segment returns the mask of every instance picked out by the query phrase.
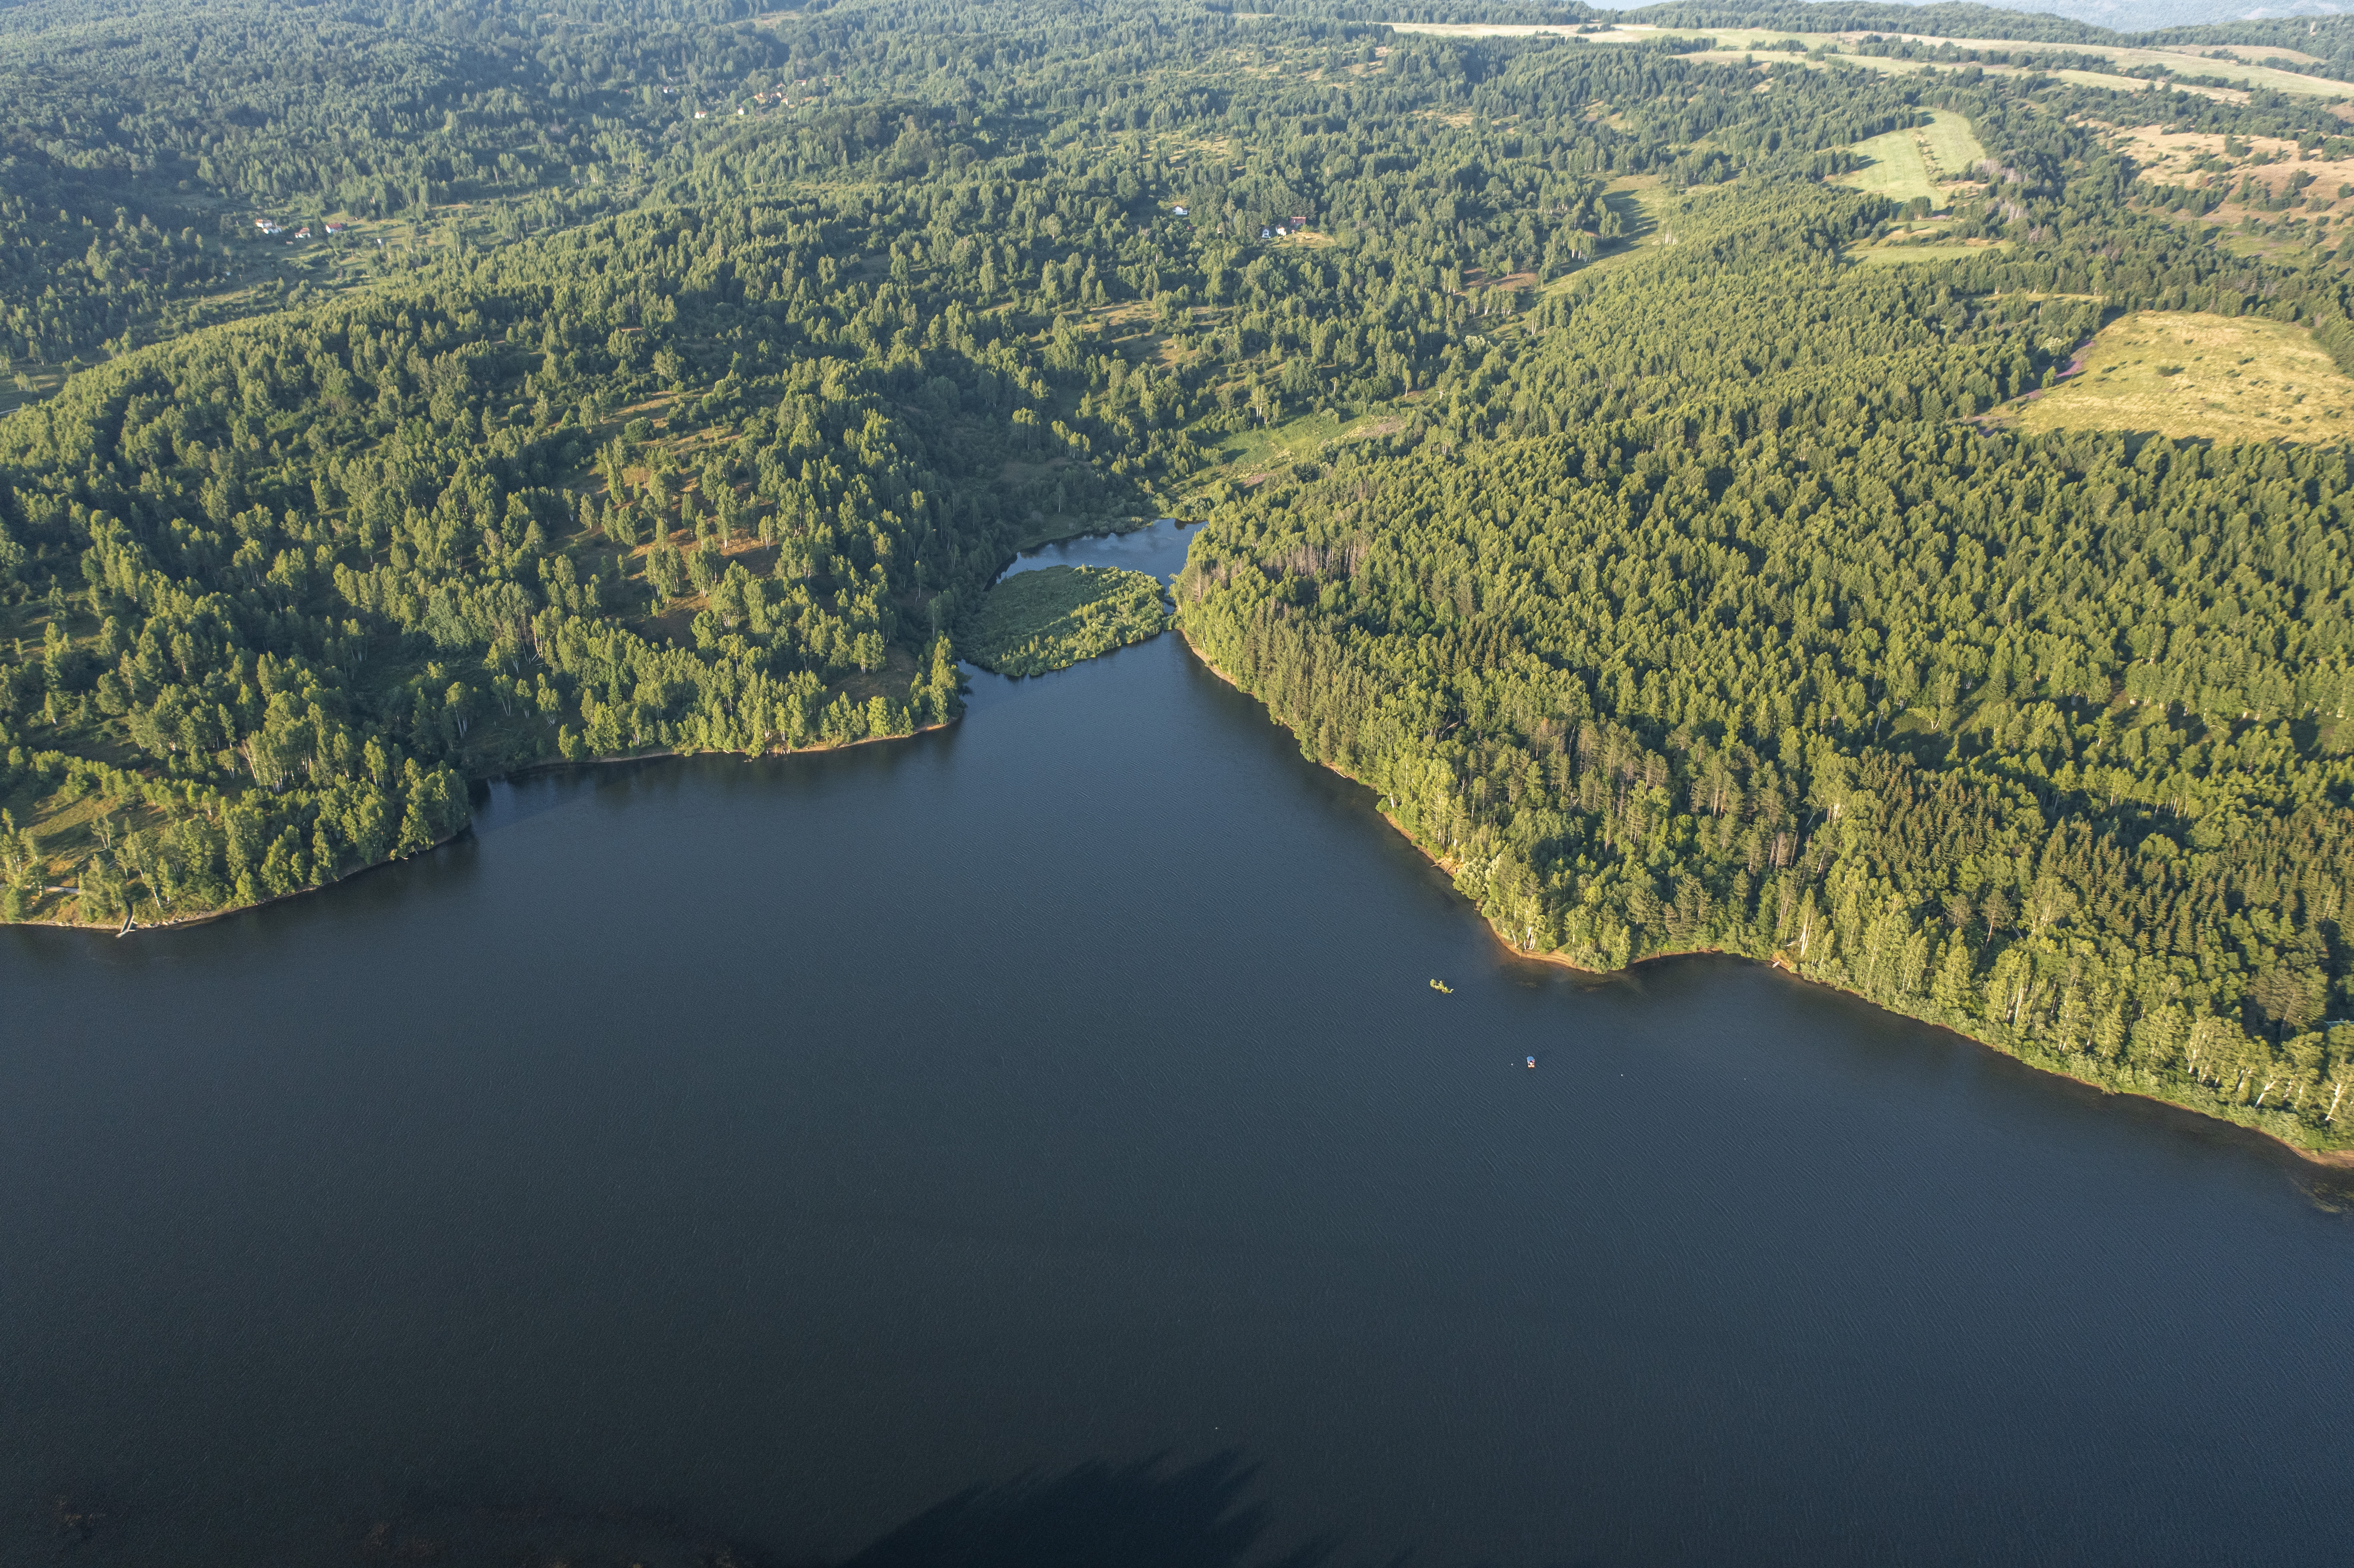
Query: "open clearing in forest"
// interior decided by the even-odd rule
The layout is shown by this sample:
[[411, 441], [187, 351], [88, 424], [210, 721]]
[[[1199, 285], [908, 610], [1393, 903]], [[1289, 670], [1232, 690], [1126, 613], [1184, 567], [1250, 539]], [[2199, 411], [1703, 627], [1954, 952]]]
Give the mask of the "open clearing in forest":
[[1656, 175], [1615, 177], [1606, 187], [1603, 201], [1619, 218], [1622, 234], [1601, 241], [1594, 257], [1543, 288], [1543, 293], [1563, 292], [1613, 270], [1647, 249], [1674, 240], [1670, 221], [1680, 207], [1680, 198], [1665, 188]]
[[1848, 185], [1869, 194], [1882, 196], [1901, 203], [1923, 197], [1940, 207], [1936, 187], [1913, 132], [1910, 129], [1889, 132], [1857, 144], [1852, 151], [1868, 161], [1862, 168], [1835, 177], [1831, 183]]
[[[1912, 75], [1933, 69], [1955, 69], [1934, 62], [1870, 55], [1840, 54], [1829, 57], [1738, 53], [1722, 49], [1684, 56], [1685, 59], [1696, 62], [1728, 63], [1745, 60], [1753, 65], [1774, 60], [1800, 63], [1815, 69], [1851, 67], [1891, 75]], [[2086, 87], [2119, 92], [2147, 92], [2156, 85], [2147, 79], [2071, 69], [2047, 69], [2041, 67], [1987, 65], [1978, 68], [1989, 76], [2014, 77], [2042, 75]], [[2246, 102], [2250, 95], [2245, 90], [2175, 82], [2171, 84], [2183, 92], [2221, 101]], [[2326, 96], [2311, 86], [2300, 90], [2305, 96]], [[2327, 79], [2302, 79], [2310, 82]]]
[[1988, 156], [1965, 116], [1949, 111], [1936, 111], [1931, 124], [1915, 132], [1935, 176], [1945, 179], [1970, 178], [1978, 164]]
[[1310, 459], [1322, 444], [1340, 436], [1345, 425], [1341, 418], [1331, 410], [1317, 410], [1288, 419], [1273, 427], [1252, 425], [1242, 431], [1220, 436], [1216, 453], [1225, 472], [1209, 477], [1239, 476], [1249, 482], [1273, 468]]
[[1863, 168], [1835, 177], [1833, 182], [1902, 202], [1926, 197], [1935, 208], [1947, 205], [1939, 182], [1963, 178], [1985, 154], [1965, 116], [1940, 110], [1930, 126], [1894, 131], [1856, 144], [1852, 151], [1868, 161]]
[[[2036, 62], [2037, 56], [2073, 56], [2105, 58], [2120, 71], [2156, 65], [2182, 77], [2211, 77], [2233, 84], [2231, 88], [2181, 86], [2183, 90], [2203, 96], [2241, 96], [2249, 89], [2266, 89], [2295, 96], [2344, 99], [2354, 95], [2354, 88], [2342, 81], [2266, 67], [2260, 60], [2274, 58], [2309, 62], [2313, 58], [2287, 48], [2182, 46], [2158, 49], [2103, 44], [1947, 37], [1933, 35], [1889, 32], [1876, 36], [1930, 46], [1949, 42], [1961, 49], [2009, 55], [2012, 63], [1981, 66], [1993, 75], [2046, 74], [2084, 85], [2125, 91], [2148, 90], [2148, 79], [2070, 69], [2049, 70]], [[1776, 59], [1819, 65], [1821, 58], [1787, 49], [1793, 41], [1809, 51], [1828, 46], [1840, 63], [1895, 73], [1914, 73], [1930, 67], [1953, 69], [1952, 64], [1851, 52], [1869, 34], [1861, 30], [1832, 33], [1732, 26], [1672, 28], [1633, 24], [1581, 35], [1573, 24], [1478, 24], [1389, 22], [1394, 32], [1460, 37], [1521, 37], [1553, 34], [1594, 46], [1658, 43], [1671, 39], [1713, 39], [1713, 55], [1687, 58]]]
[[[2116, 145], [2135, 160], [2137, 177], [2146, 190], [2167, 185], [2197, 185], [2211, 178], [2228, 186], [2234, 194], [2206, 216], [2206, 221], [2218, 227], [2235, 225], [2253, 210], [2236, 196], [2242, 182], [2252, 182], [2270, 198], [2302, 194], [2306, 214], [2336, 213], [2343, 222], [2345, 202], [2354, 197], [2354, 157], [2330, 159], [2303, 151], [2296, 139], [2257, 136], [2232, 138], [2219, 132], [2179, 131], [2151, 123], [2117, 132]], [[2302, 175], [2307, 183], [2299, 189], [2291, 183]]]
[[2149, 313], [2132, 314], [2103, 329], [2084, 358], [2084, 370], [2058, 387], [2014, 406], [1999, 418], [2021, 430], [2114, 429], [2232, 442], [2269, 440], [2334, 441], [2354, 437], [2354, 384], [2303, 328], [2256, 317], [2229, 318], [2202, 313]]
[[1404, 426], [1404, 402], [1346, 418], [1334, 409], [1318, 409], [1292, 418], [1270, 429], [1257, 426], [1219, 437], [1215, 453], [1219, 465], [1196, 475], [1194, 484], [1233, 477], [1253, 484], [1281, 467], [1314, 460], [1325, 444], [1337, 440], [1368, 440], [1387, 437]]

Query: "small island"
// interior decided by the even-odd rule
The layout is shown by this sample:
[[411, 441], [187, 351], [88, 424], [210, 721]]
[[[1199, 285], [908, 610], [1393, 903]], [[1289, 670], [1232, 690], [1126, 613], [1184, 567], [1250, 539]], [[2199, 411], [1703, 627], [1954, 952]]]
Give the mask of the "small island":
[[1050, 673], [1157, 635], [1170, 624], [1160, 582], [1147, 574], [1119, 568], [1059, 566], [1009, 576], [992, 587], [955, 641], [962, 658], [1002, 675], [1023, 676]]

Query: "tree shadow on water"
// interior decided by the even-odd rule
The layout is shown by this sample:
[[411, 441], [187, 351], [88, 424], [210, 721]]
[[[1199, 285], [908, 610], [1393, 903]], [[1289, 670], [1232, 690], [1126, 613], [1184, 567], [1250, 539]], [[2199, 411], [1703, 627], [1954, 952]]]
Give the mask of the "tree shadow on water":
[[[1125, 1467], [1090, 1461], [1055, 1478], [1024, 1477], [1003, 1485], [970, 1488], [917, 1516], [846, 1561], [840, 1568], [1240, 1568], [1266, 1532], [1270, 1520], [1266, 1505], [1244, 1498], [1258, 1469], [1231, 1450], [1170, 1472], [1161, 1455]], [[1333, 1543], [1317, 1540], [1252, 1568], [1321, 1568], [1333, 1555]]]

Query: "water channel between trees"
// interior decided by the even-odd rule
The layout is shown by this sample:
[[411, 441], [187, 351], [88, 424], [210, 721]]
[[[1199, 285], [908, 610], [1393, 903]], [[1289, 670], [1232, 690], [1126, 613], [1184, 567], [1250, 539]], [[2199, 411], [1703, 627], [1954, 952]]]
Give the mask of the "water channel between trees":
[[[607, 767], [491, 788], [473, 835], [431, 855], [217, 924], [123, 940], [32, 928], [0, 936], [0, 1562], [194, 1564], [515, 1562], [517, 1546], [682, 1564], [728, 1541], [745, 1563], [948, 1563], [993, 1542], [1023, 1563], [1552, 1564], [2327, 1562], [2340, 1557], [2354, 1446], [2354, 1221], [2297, 1161], [2220, 1125], [2052, 1079], [1953, 1037], [1734, 960], [1681, 960], [1602, 980], [1514, 960], [1356, 788], [1313, 767], [1265, 715], [1169, 637], [1025, 683], [976, 674], [970, 715], [949, 731], [832, 755]], [[1184, 541], [1168, 524], [1034, 558], [1173, 571]]]

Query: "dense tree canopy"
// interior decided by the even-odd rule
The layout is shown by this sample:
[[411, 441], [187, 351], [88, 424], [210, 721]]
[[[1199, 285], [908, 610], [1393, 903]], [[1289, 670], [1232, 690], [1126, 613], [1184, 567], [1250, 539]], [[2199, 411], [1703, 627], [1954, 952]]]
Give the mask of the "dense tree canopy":
[[1675, 950], [1725, 948], [1776, 960], [2093, 1079], [2213, 1108], [2303, 1142], [2333, 1142], [2354, 1033], [2319, 1027], [2354, 1009], [2338, 915], [2354, 885], [2347, 524], [2354, 482], [2344, 449], [2185, 444], [2096, 432], [2025, 440], [1974, 418], [2045, 383], [2116, 305], [2216, 305], [2339, 322], [2335, 275], [2260, 279], [2077, 182], [2107, 183], [2098, 145], [2060, 127], [1999, 157], [2049, 171], [2024, 187], [2091, 244], [2023, 247], [1950, 268], [1852, 270], [1839, 260], [1869, 210], [1826, 191], [1728, 185], [1683, 204], [1677, 237], [1534, 312], [1526, 344], [1441, 382], [1406, 432], [1232, 501], [1193, 550], [1180, 592], [1182, 623], [1207, 658], [1266, 700], [1311, 754], [1373, 784], [1401, 827], [1447, 863], [1511, 943], [1599, 969]]

